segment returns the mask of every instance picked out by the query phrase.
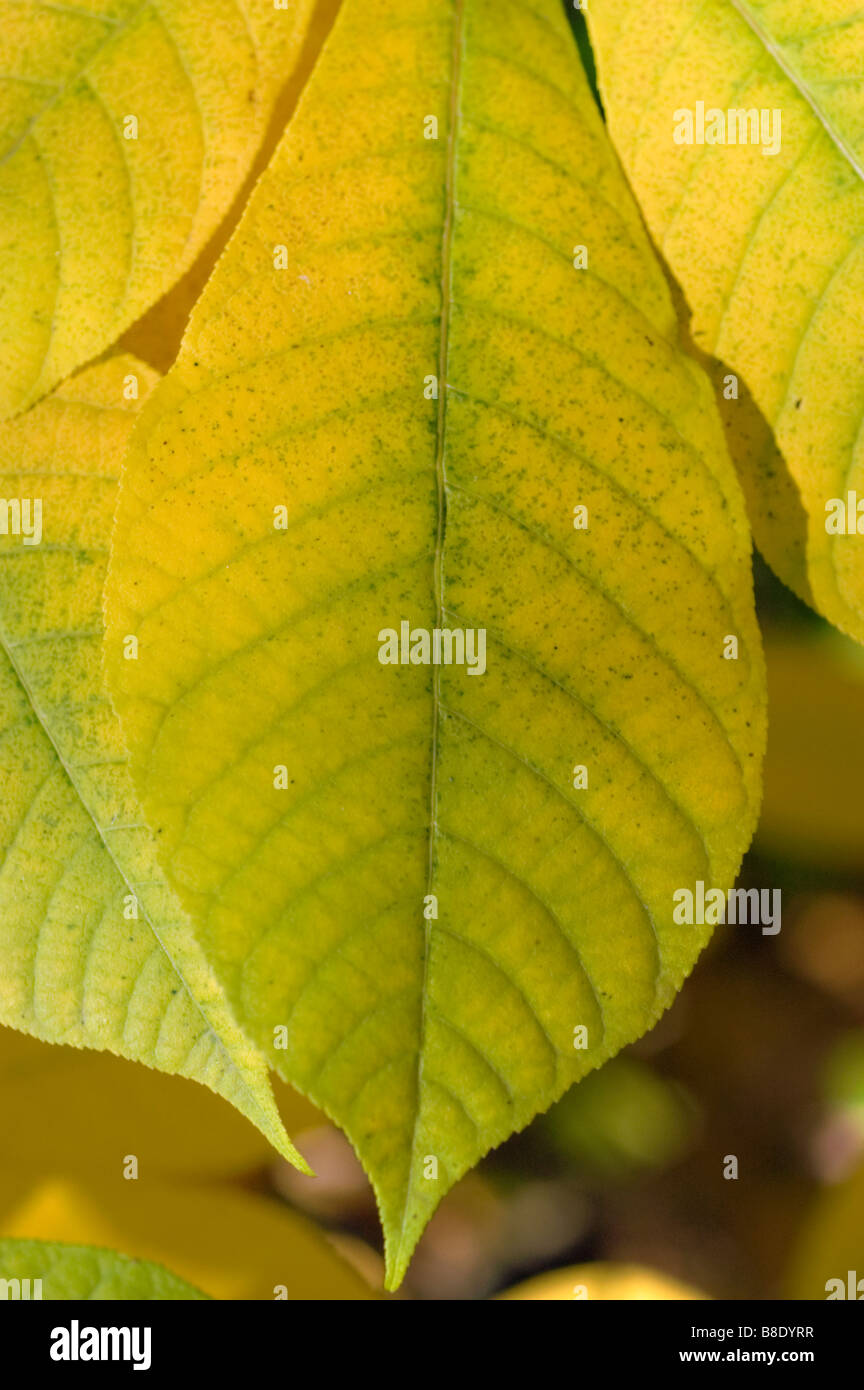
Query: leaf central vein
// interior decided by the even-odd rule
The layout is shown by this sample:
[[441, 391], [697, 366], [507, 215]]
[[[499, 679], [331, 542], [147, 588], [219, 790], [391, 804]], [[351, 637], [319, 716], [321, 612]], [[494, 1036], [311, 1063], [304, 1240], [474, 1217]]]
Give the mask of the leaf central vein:
[[[442, 625], [444, 609], [443, 553], [446, 527], [447, 482], [446, 473], [446, 426], [450, 315], [452, 299], [452, 241], [454, 222], [457, 149], [461, 116], [461, 93], [465, 0], [456, 0], [454, 11], [450, 101], [448, 121], [441, 260], [441, 309], [439, 346], [437, 435], [436, 444], [437, 529], [433, 575], [437, 627]], [[416, 1105], [409, 1154], [409, 1169], [399, 1237], [400, 1248], [405, 1237], [421, 1108], [426, 1018], [425, 1005], [430, 964], [432, 921], [424, 919], [424, 949], [420, 999], [420, 1014]], [[433, 667], [428, 878], [427, 896], [432, 894], [437, 863], [438, 813], [438, 750], [440, 715], [440, 667]]]

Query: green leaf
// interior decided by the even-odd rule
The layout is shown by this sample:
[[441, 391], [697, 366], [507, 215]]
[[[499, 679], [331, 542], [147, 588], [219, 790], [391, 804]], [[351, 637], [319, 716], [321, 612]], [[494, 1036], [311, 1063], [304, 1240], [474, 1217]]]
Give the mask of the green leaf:
[[[742, 379], [740, 399], [729, 403], [727, 414], [746, 416], [745, 385], [775, 437], [750, 438], [740, 459], [756, 540], [777, 575], [843, 631], [864, 641], [864, 546], [853, 501], [845, 535], [831, 533], [835, 499], [846, 507], [850, 491], [864, 500], [864, 459], [860, 432], [864, 376], [858, 311], [864, 289], [864, 112], [861, 101], [864, 16], [856, 0], [662, 0], [595, 0], [588, 15], [609, 128], [656, 244], [681, 286], [692, 313], [693, 340]], [[698, 143], [697, 104], [701, 102], [712, 139], [722, 132], [725, 143]], [[734, 111], [736, 144], [728, 142], [727, 115]], [[760, 138], [754, 142], [747, 112], [755, 113]], [[748, 127], [746, 144], [738, 141], [739, 116]], [[723, 114], [723, 129], [709, 113]]]
[[0, 0], [0, 419], [24, 408], [85, 362], [100, 353], [179, 279], [221, 221], [247, 174], [282, 86], [298, 59], [314, 0], [287, 0], [282, 8], [263, 0], [143, 0], [88, 0], [66, 5], [40, 0]]
[[[709, 929], [673, 923], [673, 891], [699, 880], [728, 886], [754, 827], [763, 736], [764, 669], [754, 616], [745, 514], [706, 376], [678, 350], [674, 308], [605, 134], [558, 0], [404, 3], [396, 26], [383, 0], [347, 0], [284, 140], [193, 315], [178, 361], [143, 411], [125, 465], [107, 592], [109, 681], [131, 752], [133, 775], [164, 862], [242, 1024], [281, 1072], [345, 1128], [377, 1189], [393, 1286], [440, 1197], [478, 1158], [655, 1021], [692, 967]], [[401, 625], [486, 631], [487, 667], [381, 664], [381, 632]], [[139, 660], [122, 659], [127, 635], [139, 638]], [[574, 269], [574, 245], [586, 245], [590, 269]], [[738, 660], [724, 660], [726, 637], [738, 637]], [[588, 529], [574, 529], [574, 507], [587, 507]]]
[[101, 662], [102, 630], [101, 598], [121, 456], [134, 420], [133, 390], [142, 397], [156, 379], [150, 369], [126, 356], [87, 370], [23, 417], [0, 426], [0, 472], [7, 534], [0, 534], [0, 1021], [50, 1042], [102, 1049], [203, 1082], [240, 1108], [288, 1159], [305, 1167], [288, 1140], [274, 1103], [263, 1058], [239, 1030], [180, 906], [158, 867], [153, 838], [141, 821], [117, 721], [104, 690]]
[[159, 1265], [143, 1260], [136, 1260], [115, 1252], [86, 1246], [36, 1240], [0, 1238], [0, 1281], [7, 1281], [5, 1298], [21, 1298], [23, 1281], [29, 1281], [29, 1297], [33, 1298], [33, 1280], [41, 1280], [40, 1298], [44, 1300], [99, 1301], [208, 1300], [208, 1296]]
[[570, 1172], [586, 1173], [592, 1178], [607, 1181], [631, 1181], [637, 1173], [668, 1166], [682, 1157], [691, 1145], [696, 1121], [695, 1106], [684, 1090], [632, 1056], [620, 1056], [569, 1092], [538, 1124], [545, 1142], [567, 1161]]

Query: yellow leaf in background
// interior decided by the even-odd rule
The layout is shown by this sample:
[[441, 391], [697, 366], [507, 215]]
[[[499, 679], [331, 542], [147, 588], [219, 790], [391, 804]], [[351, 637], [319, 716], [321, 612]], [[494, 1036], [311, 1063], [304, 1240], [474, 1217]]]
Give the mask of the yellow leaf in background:
[[[126, 1154], [135, 1152], [142, 1175], [208, 1177], [240, 1174], [273, 1162], [273, 1148], [258, 1130], [208, 1089], [108, 1054], [50, 1045], [4, 1027], [0, 1032], [0, 1109], [4, 1118], [0, 1158], [3, 1168], [18, 1170], [34, 1182], [49, 1175], [74, 1174], [110, 1181], [121, 1171]], [[293, 1133], [320, 1123], [320, 1117], [312, 1105], [280, 1082], [276, 1090], [284, 1125]]]
[[138, 404], [153, 384], [154, 373], [130, 357], [121, 357], [85, 371], [20, 419], [0, 425], [0, 472], [6, 533], [0, 535], [0, 1022], [52, 1042], [101, 1049], [203, 1082], [235, 1104], [288, 1159], [305, 1167], [284, 1133], [261, 1055], [242, 1034], [195, 940], [189, 922], [158, 867], [153, 837], [141, 821], [118, 724], [103, 686], [101, 596], [121, 458]]
[[51, 5], [38, 0], [0, 0], [0, 419], [28, 406], [79, 366], [101, 353], [182, 274], [214, 231], [241, 186], [264, 135], [278, 95], [299, 56], [315, 0], [290, 0], [280, 9], [270, 0], [89, 0], [76, 6]]
[[[741, 461], [757, 542], [776, 573], [842, 630], [864, 641], [864, 359], [859, 308], [864, 292], [864, 112], [861, 100], [864, 14], [855, 0], [658, 0], [594, 0], [587, 15], [609, 129], [658, 248], [679, 282], [693, 315], [691, 332], [695, 343], [739, 376], [772, 429], [804, 508], [799, 516], [770, 438], [744, 450]], [[842, 503], [848, 534], [829, 534], [825, 524], [839, 515], [832, 502]], [[861, 536], [855, 531], [861, 498]]]
[[498, 1297], [504, 1300], [528, 1301], [549, 1300], [608, 1300], [617, 1301], [640, 1300], [663, 1301], [706, 1300], [708, 1296], [679, 1281], [652, 1270], [633, 1265], [601, 1263], [574, 1266], [545, 1273], [515, 1286]]
[[844, 1183], [826, 1189], [813, 1201], [800, 1230], [789, 1262], [783, 1293], [784, 1297], [804, 1300], [827, 1299], [830, 1293], [841, 1299], [860, 1301], [864, 1296], [864, 1166]]
[[240, 1191], [218, 1184], [196, 1186], [117, 1178], [114, 1185], [57, 1179], [45, 1182], [34, 1194], [23, 1189], [19, 1178], [9, 1180], [0, 1170], [0, 1237], [29, 1238], [99, 1246], [160, 1264], [213, 1298], [231, 1300], [273, 1300], [280, 1285], [289, 1300], [368, 1300], [377, 1296], [315, 1227], [277, 1199]]
[[766, 642], [770, 718], [766, 756], [764, 800], [755, 845], [759, 851], [825, 869], [859, 871], [864, 843], [864, 802], [860, 793], [864, 780], [864, 668], [859, 647], [828, 629], [809, 639], [801, 634], [792, 641], [777, 635]]
[[[673, 891], [700, 881], [729, 886], [755, 823], [763, 732], [763, 667], [751, 591], [749, 533], [707, 377], [678, 350], [675, 310], [597, 113], [558, 0], [409, 0], [395, 25], [383, 0], [347, 0], [283, 141], [193, 314], [177, 363], [144, 409], [126, 462], [109, 581], [107, 662], [145, 812], [202, 944], [243, 1025], [280, 1072], [345, 1128], [376, 1188], [386, 1236], [390, 1286], [397, 1284], [426, 1221], [447, 1189], [488, 1150], [656, 1020], [692, 966], [711, 928], [673, 922]], [[407, 623], [426, 637], [443, 627], [481, 636], [472, 665], [385, 665], [387, 631]], [[138, 636], [139, 660], [122, 659], [126, 635]]]

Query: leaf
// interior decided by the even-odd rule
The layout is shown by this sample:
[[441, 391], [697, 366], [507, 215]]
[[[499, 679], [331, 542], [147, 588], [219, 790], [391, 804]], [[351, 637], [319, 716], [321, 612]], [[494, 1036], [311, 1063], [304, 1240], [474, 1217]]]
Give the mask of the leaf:
[[794, 1300], [809, 1300], [853, 1297], [859, 1302], [864, 1292], [862, 1257], [864, 1253], [864, 1165], [846, 1181], [820, 1191], [809, 1207], [795, 1240], [784, 1282], [783, 1296]]
[[270, 119], [269, 129], [233, 205], [193, 264], [164, 297], [127, 331], [117, 345], [117, 351], [130, 352], [163, 373], [174, 363], [192, 309], [204, 288], [241, 215], [255, 182], [266, 167], [291, 116], [339, 7], [340, 0], [318, 0], [306, 30], [302, 51], [286, 86], [281, 89]]
[[756, 839], [757, 851], [833, 872], [857, 872], [861, 863], [861, 846], [864, 841], [864, 809], [860, 794], [864, 772], [864, 750], [860, 735], [864, 713], [864, 669], [860, 648], [827, 628], [811, 637], [799, 634], [794, 639], [778, 634], [765, 642], [771, 719], [765, 765], [765, 796]]
[[[4, 1119], [1, 1164], [27, 1174], [32, 1182], [47, 1176], [81, 1175], [107, 1183], [117, 1180], [131, 1146], [143, 1174], [165, 1178], [223, 1178], [263, 1167], [275, 1158], [269, 1141], [236, 1111], [203, 1087], [105, 1053], [60, 1046], [49, 1047], [32, 1037], [4, 1028], [0, 1030], [0, 1102]], [[280, 1082], [276, 1091], [284, 1124], [292, 1133], [321, 1123], [317, 1110]]]
[[825, 1087], [826, 1097], [832, 1109], [838, 1113], [849, 1126], [860, 1142], [864, 1139], [864, 1030], [857, 1028], [841, 1034], [832, 1047], [825, 1065]]
[[655, 1271], [634, 1265], [599, 1262], [550, 1271], [520, 1283], [498, 1297], [508, 1301], [557, 1301], [581, 1299], [623, 1301], [658, 1301], [707, 1300], [706, 1295], [677, 1280]]
[[[194, 938], [190, 923], [158, 868], [153, 838], [140, 819], [120, 730], [104, 689], [101, 662], [102, 627], [101, 598], [120, 459], [134, 420], [132, 381], [144, 395], [155, 379], [149, 369], [126, 356], [86, 371], [20, 419], [0, 425], [0, 469], [8, 534], [0, 534], [0, 1022], [53, 1042], [103, 1049], [208, 1084], [252, 1120], [285, 1157], [305, 1168], [287, 1138], [272, 1097], [264, 1060], [240, 1030]], [[16, 528], [10, 497], [24, 519], [23, 501], [30, 502], [30, 525]], [[41, 506], [41, 535], [37, 535], [36, 502]]]
[[[692, 334], [697, 345], [739, 374], [775, 435], [780, 456], [766, 439], [741, 459], [757, 542], [778, 575], [842, 630], [864, 641], [864, 565], [859, 535], [828, 535], [826, 504], [856, 490], [864, 497], [860, 430], [864, 375], [857, 309], [864, 286], [864, 134], [860, 102], [864, 16], [855, 0], [786, 0], [664, 0], [647, 7], [638, 0], [595, 0], [588, 18], [610, 130], [655, 242], [681, 286], [692, 311]], [[780, 152], [766, 156], [760, 144], [675, 144], [672, 132], [684, 111], [696, 112], [697, 101], [707, 110], [781, 111]], [[801, 494], [800, 516], [789, 482]]]
[[28, 406], [80, 365], [103, 351], [182, 274], [217, 227], [249, 170], [282, 85], [297, 60], [315, 0], [290, 0], [279, 9], [267, 0], [119, 0], [91, 0], [67, 7], [36, 0], [1, 0], [0, 87], [0, 419]]
[[288, 1299], [365, 1301], [378, 1297], [316, 1227], [278, 1200], [216, 1184], [172, 1184], [140, 1180], [108, 1184], [71, 1181], [67, 1178], [44, 1183], [33, 1193], [7, 1183], [0, 1184], [0, 1235], [43, 1238], [120, 1248], [138, 1258], [162, 1263], [211, 1297], [229, 1300], [274, 1300], [280, 1285]]
[[539, 1124], [545, 1145], [566, 1159], [569, 1174], [579, 1173], [604, 1182], [632, 1182], [636, 1175], [680, 1161], [692, 1146], [697, 1114], [693, 1101], [683, 1089], [632, 1056], [621, 1056], [587, 1078], [559, 1102]]
[[148, 1261], [134, 1260], [117, 1252], [85, 1246], [35, 1240], [0, 1239], [0, 1280], [42, 1280], [40, 1297], [44, 1300], [106, 1301], [123, 1300], [204, 1300], [209, 1297], [165, 1269]]
[[[763, 663], [754, 620], [745, 516], [706, 377], [677, 350], [675, 312], [610, 149], [559, 4], [409, 1], [394, 26], [380, 0], [347, 0], [284, 140], [192, 317], [178, 361], [143, 411], [125, 465], [107, 592], [109, 681], [131, 752], [133, 775], [166, 866], [242, 1024], [280, 1072], [345, 1128], [377, 1190], [393, 1287], [439, 1198], [475, 1161], [654, 1021], [683, 981], [708, 933], [672, 923], [672, 891], [696, 879], [731, 883], [754, 822], [763, 721]], [[405, 620], [416, 626], [485, 629], [488, 670], [381, 664], [379, 633]], [[590, 246], [591, 271], [573, 269], [573, 244]], [[739, 660], [723, 660], [724, 635], [738, 634]], [[138, 636], [139, 660], [121, 659], [126, 635]], [[574, 530], [574, 506], [588, 507], [589, 530]], [[588, 766], [588, 789], [574, 790], [574, 765]]]

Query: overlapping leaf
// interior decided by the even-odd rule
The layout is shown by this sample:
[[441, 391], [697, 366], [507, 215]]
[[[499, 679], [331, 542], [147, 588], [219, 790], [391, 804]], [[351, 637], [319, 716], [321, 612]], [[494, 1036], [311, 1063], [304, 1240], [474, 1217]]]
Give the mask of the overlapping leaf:
[[101, 599], [120, 461], [134, 418], [134, 389], [143, 397], [155, 378], [149, 369], [127, 356], [85, 371], [22, 418], [0, 426], [0, 470], [4, 534], [0, 534], [0, 1021], [48, 1041], [102, 1049], [201, 1081], [233, 1101], [292, 1162], [297, 1158], [283, 1131], [261, 1057], [238, 1027], [159, 868], [152, 837], [141, 821], [116, 718], [104, 691], [101, 662], [102, 626]]
[[[730, 884], [754, 825], [763, 728], [763, 677], [743, 508], [706, 376], [678, 350], [674, 307], [605, 134], [558, 0], [405, 0], [396, 23], [383, 0], [347, 0], [288, 133], [193, 315], [178, 362], [144, 409], [126, 462], [107, 595], [109, 676], [145, 812], [205, 950], [243, 1025], [280, 1070], [345, 1127], [375, 1184], [385, 1226], [390, 1284], [398, 1282], [420, 1231], [445, 1190], [483, 1154], [655, 1020], [693, 964], [708, 929], [674, 924], [672, 892], [697, 881]], [[400, 626], [485, 629], [488, 669], [381, 664], [378, 634]], [[587, 508], [588, 529], [574, 528], [575, 508]], [[139, 640], [137, 660], [124, 659], [130, 634]]]
[[279, 9], [269, 0], [213, 0], [203, 9], [197, 0], [82, 0], [76, 5], [57, 5], [37, 0], [2, 0], [0, 7], [0, 419], [29, 405], [80, 365], [103, 351], [180, 276], [217, 226], [242, 183], [266, 129], [278, 92], [297, 60], [315, 0], [289, 0]]
[[[639, 0], [595, 0], [588, 15], [610, 130], [657, 244], [682, 287], [693, 315], [691, 332], [698, 345], [739, 373], [774, 433], [782, 461], [768, 436], [744, 454], [743, 463], [757, 542], [779, 575], [843, 630], [864, 641], [864, 537], [857, 533], [854, 501], [845, 534], [826, 532], [834, 498], [846, 505], [850, 491], [864, 499], [862, 412], [864, 369], [859, 309], [864, 282], [864, 14], [854, 0], [662, 0], [647, 7]], [[756, 112], [760, 139], [745, 143], [695, 143], [675, 143], [672, 135], [681, 112], [695, 113], [699, 101], [705, 110]], [[764, 154], [761, 113], [781, 113], [780, 151]], [[783, 472], [783, 459], [802, 499], [798, 503]]]

